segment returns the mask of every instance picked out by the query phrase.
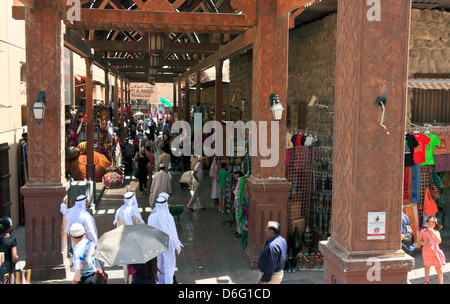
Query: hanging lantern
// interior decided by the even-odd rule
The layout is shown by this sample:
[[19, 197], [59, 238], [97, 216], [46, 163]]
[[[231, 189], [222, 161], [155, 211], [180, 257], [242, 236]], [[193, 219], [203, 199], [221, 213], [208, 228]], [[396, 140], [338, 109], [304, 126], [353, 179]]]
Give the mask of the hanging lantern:
[[164, 38], [163, 33], [150, 33], [149, 36], [149, 44], [150, 54], [153, 56], [159, 56], [163, 54], [164, 50]]
[[43, 91], [42, 91], [38, 94], [37, 98], [32, 107], [33, 114], [35, 119], [39, 125], [44, 118], [45, 112], [46, 106], [45, 108], [46, 97], [46, 93]]
[[281, 121], [284, 109], [281, 104], [279, 100], [278, 95], [276, 95], [272, 93], [270, 97], [272, 108], [271, 108], [273, 116], [273, 120], [277, 121]]
[[160, 67], [160, 60], [161, 62], [160, 58], [162, 57], [158, 56], [150, 56], [149, 63], [150, 68], [155, 68]]

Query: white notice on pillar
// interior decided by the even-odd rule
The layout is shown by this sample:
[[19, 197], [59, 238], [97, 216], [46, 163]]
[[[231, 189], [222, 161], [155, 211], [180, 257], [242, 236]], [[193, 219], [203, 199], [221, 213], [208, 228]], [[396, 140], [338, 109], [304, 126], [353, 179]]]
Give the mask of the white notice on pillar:
[[368, 215], [367, 239], [368, 240], [376, 240], [385, 239], [385, 232], [386, 216], [386, 212], [369, 212]]

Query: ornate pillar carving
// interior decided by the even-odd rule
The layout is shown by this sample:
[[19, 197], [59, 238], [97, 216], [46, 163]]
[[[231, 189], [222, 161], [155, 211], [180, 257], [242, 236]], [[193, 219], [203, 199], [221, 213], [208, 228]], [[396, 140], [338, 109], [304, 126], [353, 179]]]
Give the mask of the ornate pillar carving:
[[[59, 16], [60, 1], [43, 0], [37, 2], [33, 8], [25, 7], [25, 29], [27, 72], [28, 77], [27, 88], [28, 126], [28, 145], [29, 149], [28, 160], [29, 171], [28, 182], [25, 186], [21, 188], [21, 193], [24, 197], [25, 211], [25, 229], [26, 263], [25, 267], [31, 269], [33, 279], [58, 279], [65, 278], [69, 270], [66, 248], [67, 240], [66, 236], [62, 231], [63, 216], [58, 209], [66, 193], [68, 186], [65, 177], [65, 135], [63, 85], [63, 39], [61, 23]], [[44, 91], [46, 95], [46, 108], [44, 120], [38, 125], [31, 109], [40, 91]]]
[[[252, 119], [258, 126], [260, 122], [267, 122], [267, 138], [261, 137], [261, 128], [258, 128], [258, 143], [267, 141], [267, 147], [278, 153], [278, 161], [274, 166], [266, 167], [262, 166], [262, 161], [269, 159], [275, 155], [263, 156], [259, 148], [256, 156], [252, 156], [252, 173], [248, 181], [249, 199], [248, 238], [246, 253], [251, 265], [255, 266], [265, 242], [264, 228], [269, 220], [279, 221], [281, 228], [281, 235], [287, 238], [287, 203], [291, 185], [285, 177], [285, 160], [286, 112], [283, 113], [283, 118], [279, 125], [279, 130], [272, 130], [271, 123], [273, 121], [270, 100], [271, 93], [278, 95], [282, 105], [286, 110], [287, 88], [287, 74], [289, 17], [288, 13], [277, 17], [277, 1], [256, 0], [257, 10], [254, 11], [257, 24], [254, 28], [253, 59]], [[273, 131], [277, 133], [274, 141], [270, 138]]]
[[[335, 138], [333, 180], [333, 207], [331, 239], [320, 243], [319, 248], [325, 256], [325, 275], [327, 283], [407, 283], [407, 273], [415, 262], [401, 250], [402, 186], [403, 182], [405, 113], [407, 90], [409, 30], [410, 24], [411, 0], [381, 0], [379, 11], [364, 1], [356, 0], [338, 1], [336, 88], [335, 123], [334, 134]], [[385, 215], [385, 223], [380, 225], [382, 231], [385, 227], [385, 234], [376, 238], [368, 234], [369, 217], [375, 211]], [[384, 121], [387, 131], [380, 124], [382, 109], [376, 102], [376, 98], [384, 94], [387, 99]], [[381, 272], [381, 277], [374, 276], [377, 266], [369, 262], [368, 258], [376, 258]]]

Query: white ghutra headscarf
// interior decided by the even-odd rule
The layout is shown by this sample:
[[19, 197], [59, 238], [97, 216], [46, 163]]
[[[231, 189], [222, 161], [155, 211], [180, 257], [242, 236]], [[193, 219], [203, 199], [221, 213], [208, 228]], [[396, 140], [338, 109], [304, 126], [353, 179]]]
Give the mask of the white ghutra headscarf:
[[145, 224], [138, 209], [138, 205], [136, 197], [134, 193], [132, 192], [127, 192], [124, 196], [124, 203], [117, 211], [115, 215], [115, 219], [113, 223], [115, 225], [117, 222], [119, 217], [124, 220], [126, 225], [133, 225], [133, 216], [136, 216], [139, 221], [143, 224]]

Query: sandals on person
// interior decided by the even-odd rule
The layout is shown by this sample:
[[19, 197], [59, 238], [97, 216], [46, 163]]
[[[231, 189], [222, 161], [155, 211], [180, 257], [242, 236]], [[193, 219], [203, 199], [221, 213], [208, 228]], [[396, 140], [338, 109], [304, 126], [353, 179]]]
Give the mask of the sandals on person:
[[234, 237], [241, 237], [241, 234], [240, 234], [236, 232], [235, 234], [234, 232]]

